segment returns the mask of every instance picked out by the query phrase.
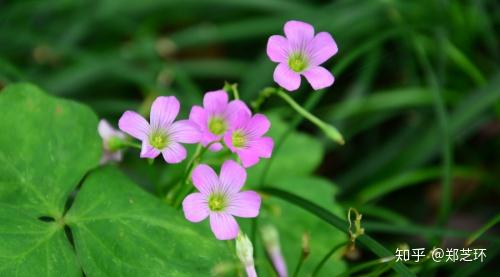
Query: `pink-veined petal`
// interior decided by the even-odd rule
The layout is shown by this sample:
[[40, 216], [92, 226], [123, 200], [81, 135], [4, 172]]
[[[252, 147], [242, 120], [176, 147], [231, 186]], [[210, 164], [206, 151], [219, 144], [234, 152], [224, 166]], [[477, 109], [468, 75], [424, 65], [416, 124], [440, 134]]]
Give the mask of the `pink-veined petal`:
[[215, 114], [219, 114], [223, 113], [227, 106], [228, 102], [228, 97], [227, 93], [223, 90], [219, 90], [215, 91], [207, 92], [204, 97], [203, 102], [204, 107], [206, 110], [208, 114], [208, 116]]
[[246, 125], [245, 129], [249, 135], [249, 136], [253, 138], [260, 137], [266, 133], [269, 130], [270, 126], [270, 122], [266, 116], [262, 114], [255, 114]]
[[186, 219], [192, 222], [199, 222], [203, 220], [208, 217], [209, 213], [208, 203], [206, 196], [201, 193], [191, 193], [184, 199], [182, 204], [184, 213]]
[[252, 166], [258, 163], [259, 161], [259, 157], [257, 152], [252, 149], [241, 149], [237, 150], [238, 157], [239, 157], [244, 167], [247, 168]]
[[174, 141], [184, 143], [196, 143], [200, 142], [201, 138], [201, 133], [199, 128], [197, 124], [189, 120], [179, 120], [181, 121], [174, 122], [169, 129], [169, 138]]
[[180, 109], [180, 104], [176, 97], [172, 96], [161, 96], [156, 98], [152, 105], [150, 114], [150, 118], [151, 126], [156, 129], [159, 128], [166, 128], [174, 121], [178, 114]]
[[261, 198], [259, 194], [254, 191], [243, 191], [245, 192], [240, 192], [232, 196], [231, 201], [226, 211], [227, 212], [235, 216], [247, 218], [251, 218], [256, 217], [259, 213], [261, 202]]
[[228, 131], [230, 131], [244, 127], [251, 118], [251, 113], [244, 109], [242, 109], [234, 112], [231, 117], [228, 121], [229, 126], [228, 127]]
[[211, 192], [217, 188], [219, 183], [219, 179], [217, 175], [213, 169], [209, 166], [205, 164], [199, 164], [193, 171], [192, 176], [192, 180], [194, 185], [199, 191], [205, 195], [209, 195]]
[[157, 149], [150, 145], [147, 139], [145, 140], [143, 140], [142, 145], [140, 156], [142, 158], [148, 158], [153, 159], [157, 157], [160, 153], [160, 150]]
[[165, 161], [168, 163], [173, 164], [182, 162], [186, 157], [187, 153], [185, 148], [179, 143], [175, 142], [170, 142], [168, 146], [161, 151]]
[[210, 213], [210, 224], [211, 228], [217, 239], [222, 240], [228, 240], [233, 239], [237, 237], [239, 231], [239, 227], [236, 221], [232, 215], [225, 213]]
[[238, 192], [244, 184], [246, 180], [247, 176], [245, 169], [233, 160], [228, 160], [223, 163], [221, 168], [220, 177], [220, 189], [225, 193], [231, 195]]
[[257, 152], [259, 157], [270, 158], [272, 154], [274, 143], [272, 138], [268, 137], [263, 137], [254, 141], [250, 144], [250, 148], [255, 151]]
[[137, 113], [132, 111], [126, 111], [121, 117], [118, 124], [120, 129], [131, 136], [137, 139], [142, 140], [147, 140], [148, 135], [150, 127], [147, 121], [141, 116]]
[[199, 126], [201, 130], [203, 130], [207, 129], [208, 119], [208, 117], [206, 111], [202, 107], [198, 106], [193, 106], [191, 109], [189, 117], [189, 120], [193, 121], [195, 123]]
[[230, 102], [229, 103], [226, 110], [226, 119], [228, 126], [229, 124], [228, 129], [230, 130], [235, 127], [235, 126], [238, 122], [239, 119], [243, 119], [248, 118], [251, 116], [251, 112], [247, 105], [242, 101], [240, 100], [234, 100]]
[[288, 40], [284, 37], [280, 35], [273, 35], [268, 39], [267, 46], [267, 54], [271, 61], [276, 62], [286, 62], [288, 58], [288, 54], [289, 48]]
[[280, 86], [289, 91], [293, 91], [298, 89], [300, 85], [301, 80], [300, 78], [300, 74], [297, 73], [293, 71], [289, 68], [287, 63], [282, 63], [278, 64], [274, 71], [273, 76], [274, 81], [280, 85]]
[[313, 26], [307, 23], [300, 21], [291, 20], [285, 23], [284, 30], [287, 40], [293, 45], [299, 46], [309, 42], [309, 41], [313, 39], [314, 35], [314, 30]]
[[326, 69], [320, 66], [316, 66], [309, 69], [305, 72], [303, 74], [315, 91], [316, 90], [322, 89], [332, 85], [334, 81], [334, 78], [332, 74]]
[[315, 66], [319, 65], [323, 63], [338, 52], [338, 48], [336, 43], [333, 39], [330, 33], [324, 32], [319, 32], [314, 38], [311, 42], [310, 47], [308, 50], [312, 65]]

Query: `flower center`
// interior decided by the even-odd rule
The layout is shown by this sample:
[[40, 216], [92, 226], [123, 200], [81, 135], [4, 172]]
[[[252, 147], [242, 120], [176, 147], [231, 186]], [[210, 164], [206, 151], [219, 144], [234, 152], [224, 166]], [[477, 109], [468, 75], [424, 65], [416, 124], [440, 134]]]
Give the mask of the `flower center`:
[[221, 194], [216, 193], [211, 195], [210, 195], [208, 199], [208, 206], [211, 211], [217, 212], [221, 211], [225, 209], [227, 204], [226, 198]]
[[246, 144], [246, 139], [244, 133], [240, 131], [234, 131], [232, 134], [232, 143], [235, 148], [241, 148], [245, 146]]
[[149, 142], [151, 145], [152, 146], [157, 149], [160, 150], [164, 149], [167, 146], [168, 142], [168, 137], [164, 132], [158, 131], [156, 131], [152, 133], [149, 138]]
[[224, 134], [227, 128], [227, 125], [224, 119], [220, 117], [212, 117], [209, 121], [208, 127], [209, 127], [210, 132], [218, 136]]
[[304, 54], [300, 53], [295, 53], [290, 56], [288, 60], [288, 64], [289, 66], [293, 71], [298, 73], [303, 71], [303, 70], [307, 68], [308, 64], [308, 62]]
[[111, 136], [113, 137], [110, 137], [107, 143], [107, 148], [108, 146], [109, 151], [113, 152], [117, 151], [121, 149], [123, 145], [122, 139], [116, 136]]

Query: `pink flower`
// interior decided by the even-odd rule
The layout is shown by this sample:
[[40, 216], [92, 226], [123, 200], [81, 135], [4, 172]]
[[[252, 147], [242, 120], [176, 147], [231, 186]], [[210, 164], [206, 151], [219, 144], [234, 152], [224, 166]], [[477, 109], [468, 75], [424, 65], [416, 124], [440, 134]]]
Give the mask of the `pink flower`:
[[331, 35], [326, 32], [321, 32], [315, 35], [313, 26], [304, 22], [291, 20], [287, 22], [284, 27], [285, 37], [278, 35], [274, 35], [269, 38], [267, 46], [267, 54], [272, 61], [279, 63], [274, 72], [274, 80], [282, 87], [289, 91], [293, 91], [299, 88], [301, 81], [300, 75], [304, 76], [315, 90], [321, 89], [331, 86], [335, 80], [333, 76], [326, 68], [319, 66], [337, 53], [338, 49], [336, 44]]
[[125, 138], [125, 134], [113, 128], [106, 120], [103, 119], [99, 121], [98, 128], [98, 132], [101, 137], [103, 141], [103, 154], [101, 158], [100, 164], [105, 164], [112, 161], [116, 161], [118, 162], [122, 160], [123, 151], [121, 149], [122, 142]]
[[183, 208], [186, 219], [192, 222], [199, 222], [208, 217], [210, 218], [210, 226], [217, 239], [222, 240], [227, 240], [236, 238], [239, 231], [239, 227], [234, 216], [249, 218], [256, 217], [259, 213], [261, 198], [255, 191], [240, 191], [246, 180], [246, 170], [233, 160], [227, 160], [222, 166], [219, 178], [210, 166], [202, 164], [197, 166], [194, 170], [192, 176], [193, 185], [200, 191], [189, 195], [183, 200]]
[[173, 96], [166, 97], [162, 96], [155, 99], [152, 105], [150, 116], [150, 124], [141, 116], [135, 112], [131, 111], [126, 111], [119, 120], [119, 128], [133, 137], [142, 141], [142, 147], [140, 155], [141, 158], [156, 158], [161, 152], [166, 163], [178, 163], [186, 158], [186, 150], [180, 143], [199, 143], [201, 135], [198, 126], [194, 123], [188, 120], [182, 120], [175, 122], [174, 121], [179, 112], [180, 104], [178, 100]]
[[249, 109], [243, 101], [235, 100], [228, 102], [228, 94], [223, 90], [217, 90], [205, 94], [203, 101], [203, 107], [197, 106], [192, 107], [189, 118], [199, 126], [202, 133], [201, 143], [205, 146], [212, 143], [209, 149], [213, 151], [218, 151], [222, 149], [222, 144], [219, 142], [226, 132], [232, 128], [233, 123], [238, 115], [238, 114], [243, 113], [251, 114]]
[[270, 123], [266, 116], [260, 114], [256, 114], [252, 117], [247, 114], [240, 114], [235, 122], [232, 130], [225, 135], [224, 140], [225, 143], [232, 152], [237, 154], [241, 161], [244, 167], [250, 167], [256, 164], [261, 157], [266, 158], [270, 158], [274, 144], [272, 138], [268, 137], [261, 137], [267, 132], [270, 127]]

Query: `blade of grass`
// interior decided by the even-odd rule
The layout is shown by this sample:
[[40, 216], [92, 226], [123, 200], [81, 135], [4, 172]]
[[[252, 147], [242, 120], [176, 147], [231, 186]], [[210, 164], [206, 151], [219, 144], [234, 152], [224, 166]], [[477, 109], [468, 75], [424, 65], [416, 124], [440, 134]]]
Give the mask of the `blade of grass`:
[[471, 235], [466, 241], [465, 245], [468, 246], [470, 245], [476, 240], [480, 237], [487, 231], [493, 227], [495, 225], [500, 222], [500, 214], [497, 214], [496, 216], [489, 221], [483, 226], [478, 230]]
[[[278, 197], [310, 212], [334, 227], [348, 234], [348, 222], [333, 214], [329, 211], [305, 199], [293, 194], [276, 188], [265, 187], [258, 190], [267, 194]], [[384, 258], [394, 256], [394, 254], [372, 238], [365, 234], [357, 238], [357, 242], [366, 247], [379, 257]], [[412, 272], [403, 263], [395, 263], [393, 269], [399, 274], [405, 276], [417, 276]]]

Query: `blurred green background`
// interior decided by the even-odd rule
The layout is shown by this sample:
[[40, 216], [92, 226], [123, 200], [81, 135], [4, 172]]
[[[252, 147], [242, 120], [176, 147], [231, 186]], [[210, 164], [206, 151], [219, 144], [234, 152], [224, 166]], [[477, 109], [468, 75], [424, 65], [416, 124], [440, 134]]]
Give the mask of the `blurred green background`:
[[[301, 90], [291, 95], [319, 117], [339, 128], [347, 140], [346, 146], [337, 146], [307, 122], [299, 122], [293, 111], [278, 99], [271, 98], [262, 109], [273, 116], [273, 133], [279, 144], [269, 174], [263, 177], [258, 167], [250, 179], [254, 185], [275, 185], [300, 195], [309, 195], [313, 201], [323, 196], [320, 187], [330, 186], [337, 196], [320, 200], [345, 218], [348, 207], [355, 207], [364, 215], [363, 228], [391, 250], [402, 244], [430, 249], [433, 245], [461, 248], [469, 236], [499, 214], [500, 146], [500, 2], [492, 0], [477, 1], [385, 0], [378, 1], [194, 0], [172, 1], [151, 0], [95, 1], [73, 0], [29, 1], [0, 1], [0, 86], [19, 81], [29, 81], [57, 96], [74, 99], [89, 105], [102, 117], [114, 123], [123, 111], [131, 109], [146, 112], [151, 102], [157, 95], [176, 95], [182, 102], [182, 112], [185, 117], [191, 105], [200, 103], [204, 92], [221, 88], [225, 81], [238, 84], [241, 97], [249, 102], [256, 99], [263, 88], [274, 85], [272, 75], [275, 65], [265, 55], [267, 38], [273, 34], [281, 34], [285, 21], [295, 19], [310, 22], [316, 30], [331, 32], [339, 47], [339, 53], [327, 63], [336, 77], [335, 85], [324, 91], [314, 92], [303, 82]], [[420, 276], [448, 274], [467, 276], [478, 272], [493, 273], [499, 266], [491, 261], [497, 255], [500, 241], [497, 229], [493, 228], [471, 246], [487, 248], [488, 260], [482, 263], [429, 264], [414, 266]], [[121, 167], [147, 189], [159, 195], [163, 194], [182, 166], [162, 167], [157, 163], [151, 168], [132, 153]], [[289, 268], [293, 269], [300, 252], [300, 231], [288, 237], [283, 233], [283, 248], [290, 248]], [[360, 249], [358, 253], [339, 265], [337, 273], [374, 257]], [[334, 245], [327, 242], [329, 233], [317, 235], [327, 251]], [[305, 227], [308, 223], [297, 210], [295, 223]], [[316, 188], [293, 186], [303, 179], [305, 184], [319, 183]], [[300, 172], [287, 179], [280, 175], [295, 170]], [[266, 270], [265, 262], [258, 262], [262, 274]]]

